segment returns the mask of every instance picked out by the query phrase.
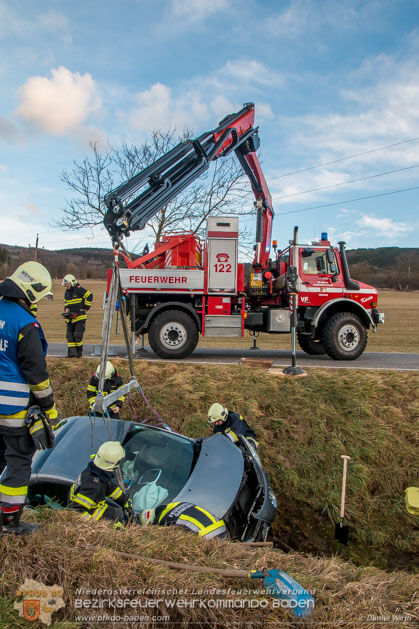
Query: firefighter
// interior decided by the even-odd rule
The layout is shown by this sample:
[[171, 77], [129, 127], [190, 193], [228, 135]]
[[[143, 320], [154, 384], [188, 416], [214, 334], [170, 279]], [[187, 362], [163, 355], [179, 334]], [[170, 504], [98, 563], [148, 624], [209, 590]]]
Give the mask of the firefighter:
[[[97, 521], [102, 518], [108, 519], [123, 525], [125, 519], [123, 508], [131, 510], [132, 502], [128, 495], [117, 485], [115, 471], [126, 452], [119, 441], [107, 441], [100, 446], [94, 458], [80, 474], [70, 489], [70, 496], [71, 506], [82, 512], [82, 517], [88, 520]], [[107, 497], [121, 506], [113, 507], [105, 501]]]
[[[107, 361], [106, 365], [104, 385], [103, 386], [103, 393], [108, 394], [114, 391], [123, 385], [122, 377], [118, 374], [115, 368], [111, 362]], [[89, 408], [92, 410], [98, 393], [98, 389], [100, 372], [100, 363], [97, 368], [96, 373], [91, 376], [87, 389], [87, 399], [89, 404]], [[125, 399], [125, 398], [122, 394], [117, 400], [114, 405], [108, 408], [110, 418], [119, 419], [119, 413]], [[95, 413], [99, 416], [103, 416], [103, 413]]]
[[67, 330], [66, 334], [68, 350], [68, 357], [81, 357], [83, 352], [83, 337], [85, 330], [87, 316], [86, 312], [91, 308], [93, 297], [91, 292], [80, 285], [72, 274], [67, 274], [63, 279], [62, 285], [66, 287], [64, 298], [65, 306], [63, 314], [67, 325]]
[[230, 438], [233, 442], [237, 443], [238, 439], [237, 435], [242, 435], [250, 442], [253, 447], [258, 448], [258, 442], [256, 439], [256, 434], [243, 417], [239, 414], [229, 410], [221, 405], [220, 403], [215, 403], [208, 409], [208, 422], [213, 428], [213, 432], [216, 433], [221, 432]]
[[47, 344], [41, 327], [30, 312], [30, 305], [36, 303], [51, 290], [51, 277], [46, 268], [37, 262], [26, 262], [18, 267], [12, 275], [0, 283], [0, 465], [0, 472], [7, 464], [7, 471], [0, 483], [0, 505], [1, 531], [21, 535], [33, 532], [38, 526], [25, 523], [20, 520], [26, 497], [31, 470], [32, 457], [36, 447], [26, 424], [34, 403], [53, 428], [58, 422], [58, 414], [54, 401], [45, 359]]
[[145, 510], [140, 513], [139, 520], [142, 525], [154, 524], [163, 525], [177, 525], [188, 529], [197, 534], [204, 539], [207, 540], [217, 537], [224, 539], [227, 537], [227, 530], [223, 520], [218, 520], [208, 511], [192, 503], [184, 502], [175, 502], [165, 505], [161, 505], [154, 509]]

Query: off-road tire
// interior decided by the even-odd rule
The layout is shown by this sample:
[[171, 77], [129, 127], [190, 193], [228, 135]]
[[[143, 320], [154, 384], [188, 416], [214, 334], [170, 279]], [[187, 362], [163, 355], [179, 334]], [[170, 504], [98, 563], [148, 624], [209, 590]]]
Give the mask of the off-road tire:
[[148, 332], [148, 339], [151, 347], [156, 354], [162, 358], [173, 359], [181, 359], [190, 355], [194, 350], [198, 342], [199, 334], [196, 322], [186, 313], [180, 310], [166, 310], [155, 317], [150, 326]]
[[336, 313], [328, 320], [324, 326], [321, 342], [327, 354], [332, 358], [336, 360], [355, 360], [362, 354], [366, 347], [368, 335], [367, 330], [357, 315], [350, 313]]
[[297, 333], [298, 342], [302, 350], [306, 353], [310, 355], [323, 355], [326, 353], [324, 348], [322, 344], [319, 340], [315, 340], [306, 335], [299, 333]]

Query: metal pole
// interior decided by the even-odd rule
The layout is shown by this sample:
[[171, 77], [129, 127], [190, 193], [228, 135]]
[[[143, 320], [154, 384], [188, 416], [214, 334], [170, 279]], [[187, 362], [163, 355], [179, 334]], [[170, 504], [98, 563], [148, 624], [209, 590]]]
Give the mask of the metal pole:
[[132, 353], [135, 354], [136, 350], [136, 336], [135, 332], [136, 322], [136, 311], [135, 304], [136, 298], [135, 294], [131, 294], [131, 333], [132, 349]]

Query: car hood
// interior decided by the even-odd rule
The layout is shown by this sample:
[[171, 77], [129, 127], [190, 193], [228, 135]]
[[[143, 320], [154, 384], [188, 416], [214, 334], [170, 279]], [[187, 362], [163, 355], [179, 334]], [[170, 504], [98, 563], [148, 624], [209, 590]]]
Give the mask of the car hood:
[[221, 519], [227, 512], [234, 501], [240, 488], [244, 469], [243, 457], [240, 449], [224, 436], [220, 434], [216, 434], [203, 440], [199, 456], [192, 473], [181, 491], [173, 501], [179, 502], [183, 501], [193, 503], [206, 509], [216, 517]]

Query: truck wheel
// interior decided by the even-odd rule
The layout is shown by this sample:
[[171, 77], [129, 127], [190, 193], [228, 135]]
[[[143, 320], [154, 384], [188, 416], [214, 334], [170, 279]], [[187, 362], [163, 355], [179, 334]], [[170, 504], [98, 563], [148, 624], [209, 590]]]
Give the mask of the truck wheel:
[[323, 346], [319, 340], [315, 340], [306, 335], [301, 334], [297, 333], [298, 342], [302, 350], [306, 353], [310, 355], [323, 355], [326, 353]]
[[367, 331], [358, 316], [351, 313], [337, 313], [330, 318], [325, 324], [321, 341], [326, 353], [332, 358], [336, 360], [356, 360], [363, 352], [367, 343]]
[[150, 345], [155, 353], [163, 358], [170, 358], [180, 359], [189, 356], [194, 350], [198, 342], [198, 329], [196, 324], [188, 314], [179, 310], [167, 310], [156, 316], [153, 320], [148, 331], [148, 338]]

